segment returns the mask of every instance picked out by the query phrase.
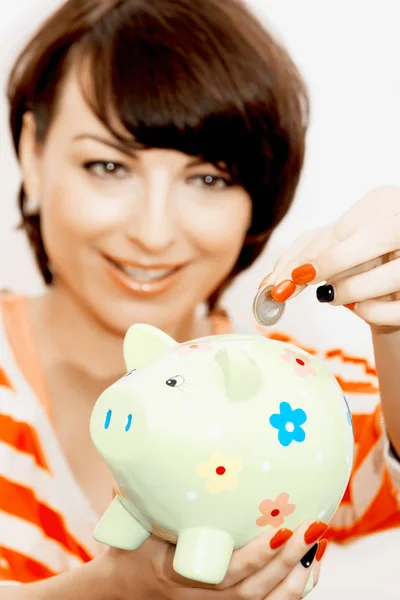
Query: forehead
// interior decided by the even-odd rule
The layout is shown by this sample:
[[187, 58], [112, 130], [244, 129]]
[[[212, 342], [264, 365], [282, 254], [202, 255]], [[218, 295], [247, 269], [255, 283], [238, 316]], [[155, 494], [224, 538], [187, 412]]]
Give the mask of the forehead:
[[[85, 131], [90, 131], [92, 134], [110, 138], [110, 132], [96, 115], [90, 106], [86, 98], [90, 96], [90, 74], [86, 68], [82, 71], [73, 66], [68, 71], [62, 83], [59, 96], [57, 103], [57, 108], [52, 125], [52, 129], [71, 138]], [[120, 129], [122, 135], [122, 127], [115, 117], [115, 127]], [[84, 80], [84, 88], [81, 86]]]

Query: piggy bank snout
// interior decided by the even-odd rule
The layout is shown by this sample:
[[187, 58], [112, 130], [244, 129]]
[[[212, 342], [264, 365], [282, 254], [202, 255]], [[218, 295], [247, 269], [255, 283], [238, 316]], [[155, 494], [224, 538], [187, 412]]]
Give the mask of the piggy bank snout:
[[124, 392], [116, 397], [113, 395], [105, 395], [99, 399], [92, 413], [90, 427], [91, 436], [94, 443], [99, 449], [110, 446], [114, 447], [116, 441], [123, 443], [126, 435], [132, 433], [134, 414], [132, 398], [127, 398]]
[[101, 430], [102, 434], [112, 433], [118, 435], [127, 432], [131, 429], [133, 416], [132, 411], [129, 407], [123, 406], [105, 405], [98, 408], [96, 416], [96, 425], [97, 431]]
[[116, 414], [112, 409], [108, 409], [105, 413], [104, 418], [104, 429], [109, 430], [111, 426], [119, 429], [119, 430], [123, 428], [127, 433], [131, 427], [132, 421], [132, 413], [125, 414], [125, 410]]

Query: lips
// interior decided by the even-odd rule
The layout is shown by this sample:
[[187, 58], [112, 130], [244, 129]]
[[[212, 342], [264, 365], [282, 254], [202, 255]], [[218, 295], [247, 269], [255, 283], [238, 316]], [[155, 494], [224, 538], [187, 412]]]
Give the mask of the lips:
[[109, 259], [113, 265], [121, 270], [130, 277], [135, 280], [142, 283], [149, 283], [155, 281], [160, 280], [170, 275], [180, 267], [152, 268], [147, 268], [131, 266]]
[[123, 288], [127, 291], [146, 296], [158, 294], [167, 290], [175, 281], [179, 273], [184, 265], [156, 265], [146, 266], [134, 264], [122, 261], [104, 255], [106, 269], [113, 280], [118, 286]]

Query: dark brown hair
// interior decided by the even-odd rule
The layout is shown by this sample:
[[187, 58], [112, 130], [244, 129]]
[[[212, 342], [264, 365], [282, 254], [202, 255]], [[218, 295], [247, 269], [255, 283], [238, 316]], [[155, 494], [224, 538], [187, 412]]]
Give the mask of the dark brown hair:
[[[248, 191], [253, 204], [252, 222], [238, 261], [230, 275], [209, 299], [210, 309], [215, 306], [221, 293], [236, 275], [251, 265], [261, 252], [271, 233], [288, 211], [294, 196], [303, 162], [308, 111], [307, 92], [295, 66], [286, 52], [239, 0], [68, 0], [42, 26], [18, 57], [10, 76], [8, 88], [11, 130], [17, 154], [24, 113], [32, 109], [36, 120], [38, 142], [44, 141], [57, 106], [57, 100], [63, 79], [71, 65], [88, 65], [90, 70], [80, 69], [82, 88], [93, 111], [115, 136], [128, 145], [134, 140], [135, 146], [176, 149], [214, 164], [223, 162], [236, 182]], [[40, 229], [40, 214], [28, 214], [23, 184], [19, 198], [22, 222], [35, 253], [38, 265], [46, 283], [51, 283], [52, 276]], [[115, 115], [120, 125], [115, 128]]]

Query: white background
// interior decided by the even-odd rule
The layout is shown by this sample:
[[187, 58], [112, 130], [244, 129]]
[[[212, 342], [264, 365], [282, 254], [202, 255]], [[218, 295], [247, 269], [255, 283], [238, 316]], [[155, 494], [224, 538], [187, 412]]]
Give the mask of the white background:
[[[256, 11], [280, 33], [300, 68], [309, 86], [312, 105], [312, 119], [308, 142], [307, 161], [294, 209], [275, 235], [269, 248], [253, 269], [242, 277], [228, 295], [227, 301], [238, 324], [246, 327], [250, 318], [250, 304], [259, 280], [268, 272], [275, 258], [293, 238], [305, 230], [337, 217], [366, 191], [378, 185], [400, 183], [399, 154], [400, 126], [400, 37], [399, 32], [400, 0], [249, 0]], [[400, 599], [400, 577], [399, 573], [400, 535], [398, 531], [368, 538], [343, 548], [333, 546], [327, 553], [321, 582], [312, 596], [317, 600], [396, 600]], [[40, 292], [41, 284], [23, 236], [15, 231], [17, 216], [15, 197], [19, 181], [18, 168], [13, 155], [8, 131], [6, 102], [3, 94], [0, 99], [0, 171], [2, 183], [0, 218], [0, 287], [31, 293]], [[0, 22], [0, 88], [4, 90], [7, 72], [16, 51], [46, 14], [59, 4], [59, 0], [19, 0], [8, 3]], [[307, 322], [308, 331], [323, 331], [333, 344], [342, 339], [351, 317], [332, 308], [329, 318], [335, 326], [325, 333], [327, 309], [318, 306], [313, 309], [313, 319]], [[365, 325], [352, 325], [353, 338], [347, 340], [349, 348], [365, 340], [368, 346], [368, 335]], [[286, 317], [285, 326], [297, 330], [301, 320], [304, 331], [304, 320], [292, 313]], [[298, 300], [298, 308], [310, 309], [310, 299]]]

